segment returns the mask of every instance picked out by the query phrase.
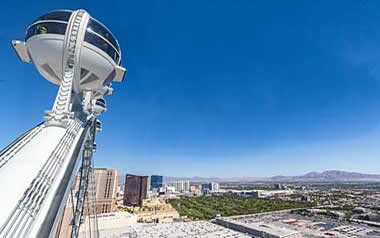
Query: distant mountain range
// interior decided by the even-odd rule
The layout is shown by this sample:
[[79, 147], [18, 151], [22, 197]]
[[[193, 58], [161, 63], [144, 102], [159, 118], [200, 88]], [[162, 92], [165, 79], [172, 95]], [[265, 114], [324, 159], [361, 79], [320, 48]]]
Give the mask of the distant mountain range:
[[335, 170], [330, 170], [322, 172], [312, 172], [299, 176], [284, 176], [262, 177], [236, 177], [232, 178], [206, 177], [164, 177], [165, 182], [175, 181], [188, 180], [191, 182], [229, 182], [293, 182], [366, 182], [364, 181], [373, 182], [380, 182], [380, 174], [367, 174], [354, 172], [350, 172]]

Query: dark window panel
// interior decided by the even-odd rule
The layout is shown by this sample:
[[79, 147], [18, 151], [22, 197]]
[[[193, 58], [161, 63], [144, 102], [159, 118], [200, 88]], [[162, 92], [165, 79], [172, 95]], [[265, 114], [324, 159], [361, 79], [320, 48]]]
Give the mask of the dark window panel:
[[111, 32], [104, 26], [100, 23], [93, 19], [90, 19], [88, 23], [87, 28], [89, 28], [93, 31], [97, 33], [109, 41], [117, 50], [120, 54], [120, 50], [119, 45], [116, 40], [113, 36]]
[[84, 68], [81, 68], [81, 73], [80, 78], [82, 79], [86, 76], [89, 71]]
[[33, 22], [36, 22], [42, 20], [57, 20], [64, 21], [68, 22], [72, 13], [72, 11], [68, 10], [59, 10], [61, 11], [56, 11], [50, 12], [38, 18]]
[[85, 41], [95, 46], [103, 51], [109, 55], [115, 62], [117, 65], [119, 62], [119, 56], [115, 49], [107, 42], [103, 39], [95, 34], [89, 31], [87, 31], [85, 35], [84, 41]]
[[44, 23], [39, 23], [30, 27], [27, 32], [27, 33], [25, 37], [25, 41], [26, 41], [31, 37], [35, 35], [42, 34], [56, 34], [65, 35], [67, 24], [63, 23], [49, 22], [42, 22]]

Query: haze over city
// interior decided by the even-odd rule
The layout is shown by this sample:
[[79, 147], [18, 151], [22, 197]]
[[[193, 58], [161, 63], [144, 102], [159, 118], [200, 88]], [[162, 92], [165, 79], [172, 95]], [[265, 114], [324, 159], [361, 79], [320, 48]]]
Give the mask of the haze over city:
[[375, 1], [294, 1], [290, 2], [248, 1], [120, 1], [110, 5], [74, 1], [54, 2], [48, 1], [19, 3], [14, 1], [3, 2], [3, 9], [19, 9], [18, 14], [5, 10], [1, 16], [2, 31], [0, 39], [0, 70], [6, 76], [0, 83], [0, 87], [4, 89], [0, 96], [4, 106], [0, 126], [0, 146], [4, 147], [15, 137], [42, 119], [41, 109], [50, 108], [58, 89], [42, 78], [32, 66], [18, 62], [9, 44], [11, 39], [23, 39], [26, 26], [38, 16], [53, 9], [86, 9], [96, 18], [101, 18], [117, 37], [123, 52], [123, 64], [128, 66], [128, 73], [122, 86], [114, 84], [115, 94], [107, 101], [110, 112], [100, 117], [104, 124], [104, 132], [97, 137], [98, 149], [95, 162], [98, 167], [118, 168], [122, 171], [173, 176], [209, 176], [228, 177], [251, 176], [300, 175], [308, 172], [335, 169], [367, 173], [379, 173], [380, 105], [379, 62], [379, 3]]

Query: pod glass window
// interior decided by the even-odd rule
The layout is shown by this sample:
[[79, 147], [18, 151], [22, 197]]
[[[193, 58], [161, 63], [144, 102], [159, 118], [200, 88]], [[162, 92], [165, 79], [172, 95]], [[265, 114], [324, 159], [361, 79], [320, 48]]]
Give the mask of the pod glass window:
[[43, 23], [38, 23], [34, 25], [33, 25], [28, 29], [25, 37], [25, 41], [26, 41], [31, 37], [35, 35], [44, 34], [54, 34], [65, 35], [67, 24], [63, 23], [51, 22], [41, 22]]
[[33, 23], [38, 21], [47, 20], [51, 20], [64, 21], [68, 22], [72, 13], [72, 11], [68, 10], [58, 10], [60, 11], [56, 11], [50, 12], [36, 19]]
[[87, 28], [97, 33], [109, 41], [115, 48], [118, 52], [120, 55], [120, 49], [119, 45], [117, 41], [114, 37], [112, 33], [104, 26], [100, 23], [94, 19], [90, 18], [88, 23]]
[[114, 47], [101, 37], [94, 33], [90, 31], [86, 31], [85, 38], [84, 36], [84, 41], [85, 41], [95, 46], [100, 49], [106, 53], [113, 59], [116, 64], [119, 64], [119, 60], [120, 58], [119, 54], [115, 49]]

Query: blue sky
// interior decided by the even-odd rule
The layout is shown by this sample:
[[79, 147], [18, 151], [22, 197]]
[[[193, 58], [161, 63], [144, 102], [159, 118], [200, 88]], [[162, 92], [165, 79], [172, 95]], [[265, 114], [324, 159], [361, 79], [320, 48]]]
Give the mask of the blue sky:
[[0, 128], [0, 146], [4, 146], [24, 131], [41, 121], [44, 111], [52, 106], [58, 88], [42, 78], [32, 66], [20, 62], [9, 44], [11, 39], [22, 39], [27, 26], [37, 17], [50, 10], [83, 8], [110, 28], [119, 40], [125, 65], [128, 56], [128, 73], [123, 84], [114, 84], [114, 94], [107, 99], [109, 110], [102, 117], [104, 131], [97, 137], [98, 149], [95, 159], [96, 166], [120, 168], [122, 172], [149, 173], [177, 176], [249, 176], [298, 175], [306, 172], [333, 169], [373, 173], [380, 173], [380, 27], [380, 2], [374, 1], [223, 1], [219, 0], [199, 1], [125, 1], [28, 1], [21, 3], [6, 0], [2, 5], [0, 43], [1, 101], [3, 106]]

